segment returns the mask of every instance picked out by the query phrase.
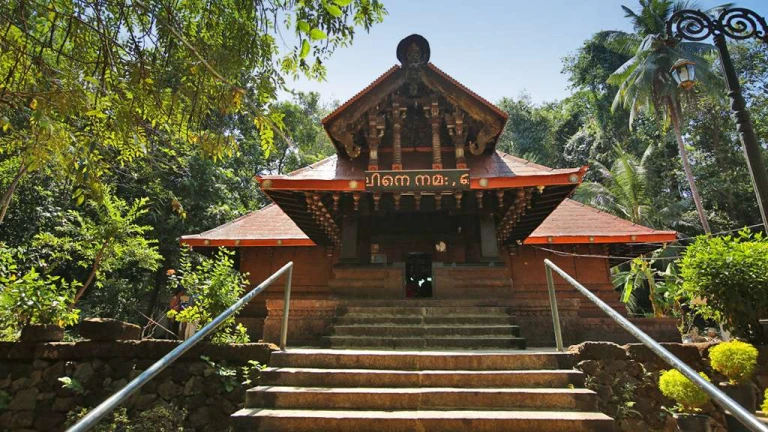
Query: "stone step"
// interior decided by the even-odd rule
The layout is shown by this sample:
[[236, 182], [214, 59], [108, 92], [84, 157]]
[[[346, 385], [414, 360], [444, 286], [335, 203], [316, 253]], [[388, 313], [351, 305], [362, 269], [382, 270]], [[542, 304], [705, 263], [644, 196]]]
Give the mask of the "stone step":
[[504, 302], [494, 299], [479, 299], [475, 300], [457, 299], [412, 298], [406, 299], [387, 299], [367, 300], [357, 299], [345, 301], [346, 306], [351, 307], [447, 307], [491, 307], [504, 306]]
[[339, 388], [317, 387], [260, 386], [246, 391], [246, 407], [256, 407], [282, 409], [339, 409], [362, 410], [447, 410], [451, 409], [490, 410], [506, 409], [515, 410], [540, 410], [593, 411], [597, 409], [596, 393], [589, 389], [549, 388], [498, 388], [494, 389], [476, 388]]
[[533, 353], [523, 352], [509, 353], [422, 351], [398, 351], [394, 352], [362, 350], [332, 350], [295, 349], [284, 352], [279, 351], [271, 353], [270, 366], [276, 367], [343, 369], [426, 370], [466, 370], [470, 371], [493, 370], [548, 370], [572, 368], [572, 358], [567, 353]]
[[353, 315], [351, 316], [340, 316], [336, 318], [336, 325], [364, 325], [368, 324], [377, 325], [384, 325], [388, 324], [399, 325], [415, 324], [454, 325], [514, 325], [516, 321], [515, 317], [504, 315], [464, 315], [442, 316], [359, 316]]
[[342, 432], [376, 431], [381, 432], [410, 432], [414, 431], [435, 432], [494, 432], [505, 431], [528, 432], [546, 432], [550, 431], [567, 432], [603, 432], [614, 431], [614, 421], [609, 417], [601, 413], [546, 411], [351, 411], [316, 410], [279, 410], [248, 408], [239, 411], [232, 416], [232, 424], [235, 431], [271, 431], [312, 432], [320, 430]]
[[333, 329], [333, 335], [338, 336], [395, 337], [419, 337], [444, 336], [520, 336], [520, 330], [518, 326], [510, 325], [496, 325], [492, 326], [472, 325], [356, 325], [336, 325]]
[[348, 306], [339, 316], [441, 316], [464, 315], [508, 315], [509, 308], [497, 306], [438, 306], [434, 307], [428, 306], [399, 306], [395, 307], [359, 306]]
[[329, 343], [332, 348], [365, 348], [388, 349], [467, 349], [471, 350], [484, 349], [526, 349], [526, 339], [513, 336], [438, 336], [412, 337], [352, 336], [327, 336], [322, 338]]
[[398, 370], [350, 369], [282, 368], [268, 367], [261, 372], [259, 384], [265, 386], [272, 385], [302, 387], [388, 387], [392, 388], [411, 387], [453, 387], [468, 388], [472, 387], [489, 388], [538, 388], [547, 387], [551, 388], [584, 387], [584, 376], [582, 372], [574, 370], [501, 370], [478, 371], [456, 370], [447, 371], [441, 370], [408, 371]]

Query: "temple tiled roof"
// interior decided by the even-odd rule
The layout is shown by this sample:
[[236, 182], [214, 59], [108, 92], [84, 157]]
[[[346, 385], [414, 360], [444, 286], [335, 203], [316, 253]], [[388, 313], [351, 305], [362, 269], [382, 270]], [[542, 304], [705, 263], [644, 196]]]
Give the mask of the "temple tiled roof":
[[393, 65], [392, 67], [381, 75], [375, 80], [348, 100], [326, 116], [320, 122], [324, 124], [330, 121], [355, 102], [367, 94], [371, 90], [397, 71], [401, 69], [400, 65]]
[[200, 234], [183, 236], [180, 242], [194, 246], [273, 246], [277, 245], [294, 246], [310, 246], [315, 245], [278, 206], [272, 203], [259, 210], [252, 212], [230, 222]]
[[[471, 157], [467, 160], [470, 177], [474, 179], [500, 177], [511, 178], [523, 176], [545, 176], [578, 173], [582, 172], [582, 168], [572, 168], [556, 169], [533, 163], [524, 159], [495, 150], [493, 154], [480, 158]], [[351, 160], [340, 158], [334, 155], [309, 166], [302, 168], [285, 175], [265, 175], [259, 178], [264, 179], [327, 180], [363, 180], [365, 176], [365, 161], [358, 159]]]
[[[642, 226], [606, 213], [567, 198], [533, 233], [524, 244], [553, 244], [670, 242], [675, 240], [677, 234], [673, 231], [661, 231]], [[250, 213], [231, 222], [200, 234], [181, 237], [182, 243], [197, 246], [308, 246], [315, 245], [278, 206], [271, 204], [260, 210]]]
[[651, 242], [670, 242], [676, 239], [676, 232], [657, 230], [633, 223], [629, 221], [570, 199], [565, 199], [549, 217], [526, 239], [525, 244], [535, 244], [614, 243]]
[[[401, 69], [401, 65], [393, 65], [393, 66], [343, 104], [338, 107], [332, 112], [322, 119], [322, 123], [325, 124], [335, 118], [342, 112], [367, 94], [373, 89]], [[428, 63], [427, 66], [430, 70], [436, 73], [463, 91], [505, 119], [509, 116], [506, 113], [490, 102], [465, 86], [448, 74], [440, 69], [432, 63]]]

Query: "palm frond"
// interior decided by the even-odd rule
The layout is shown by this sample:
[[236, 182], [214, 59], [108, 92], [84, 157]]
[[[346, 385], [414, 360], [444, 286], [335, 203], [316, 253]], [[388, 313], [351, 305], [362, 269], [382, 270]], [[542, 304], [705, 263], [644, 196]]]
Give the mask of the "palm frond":
[[596, 34], [596, 40], [602, 45], [612, 51], [625, 55], [633, 56], [642, 41], [641, 38], [634, 34], [621, 31], [602, 31]]

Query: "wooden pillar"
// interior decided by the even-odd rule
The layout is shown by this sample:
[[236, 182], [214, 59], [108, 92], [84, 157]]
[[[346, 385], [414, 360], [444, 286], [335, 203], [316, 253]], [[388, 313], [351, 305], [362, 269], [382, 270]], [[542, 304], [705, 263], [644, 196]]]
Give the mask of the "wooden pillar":
[[391, 116], [393, 124], [392, 128], [393, 132], [393, 155], [392, 170], [403, 170], [402, 161], [401, 134], [402, 126], [402, 122], [407, 113], [407, 108], [401, 106], [399, 97], [395, 96], [393, 99], [393, 104]]
[[429, 106], [425, 107], [425, 112], [430, 120], [432, 132], [432, 169], [442, 169], [440, 133], [440, 125], [441, 121], [440, 112], [438, 104], [438, 98], [436, 94], [431, 96], [431, 102]]
[[368, 112], [368, 129], [366, 133], [366, 140], [369, 147], [369, 154], [368, 171], [379, 171], [378, 160], [378, 148], [384, 133], [385, 123], [383, 116], [379, 116], [372, 110]]
[[466, 169], [467, 167], [465, 156], [465, 145], [467, 134], [464, 125], [464, 112], [457, 108], [454, 114], [447, 117], [448, 132], [452, 139], [455, 148], [456, 166], [457, 169]]

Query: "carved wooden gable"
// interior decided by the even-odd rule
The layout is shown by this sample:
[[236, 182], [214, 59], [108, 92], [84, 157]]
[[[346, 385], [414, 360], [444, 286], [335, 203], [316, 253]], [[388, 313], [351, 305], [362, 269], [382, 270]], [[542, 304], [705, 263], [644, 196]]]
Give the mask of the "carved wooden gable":
[[[403, 169], [403, 158], [419, 152], [431, 153], [431, 169], [467, 168], [467, 157], [476, 157], [492, 151], [506, 121], [506, 114], [459, 83], [429, 62], [430, 50], [428, 42], [418, 34], [402, 39], [397, 49], [397, 56], [401, 64], [392, 68], [373, 83], [323, 120], [324, 127], [334, 143], [340, 157], [351, 158], [366, 157], [369, 171]], [[388, 153], [387, 166], [380, 166], [380, 153]], [[449, 156], [450, 164], [444, 164], [444, 153]]]

